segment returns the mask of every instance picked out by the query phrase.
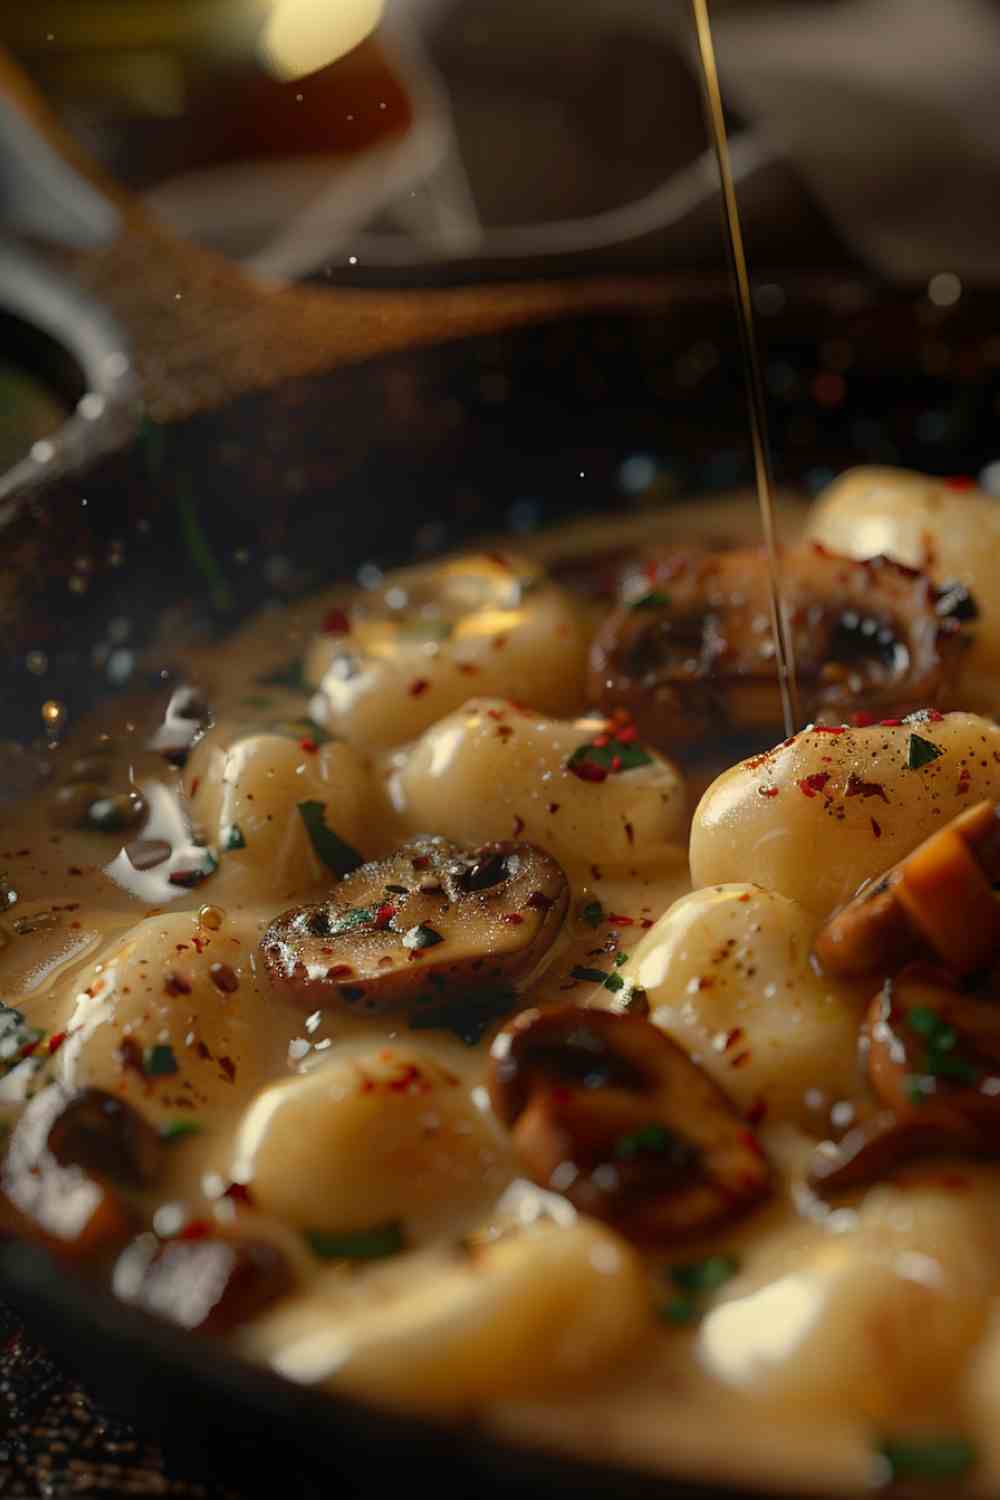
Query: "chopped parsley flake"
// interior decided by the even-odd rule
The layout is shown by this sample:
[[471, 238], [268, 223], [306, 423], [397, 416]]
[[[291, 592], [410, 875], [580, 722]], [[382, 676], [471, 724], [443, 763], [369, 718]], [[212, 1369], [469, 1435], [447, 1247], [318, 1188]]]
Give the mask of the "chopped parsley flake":
[[303, 658], [297, 657], [277, 667], [270, 672], [255, 679], [261, 686], [277, 686], [304, 693], [310, 692], [310, 684], [305, 680]]
[[179, 1070], [175, 1055], [171, 1044], [155, 1044], [144, 1051], [143, 1058], [143, 1072], [147, 1077], [167, 1076], [176, 1074]]
[[596, 899], [583, 905], [579, 911], [579, 919], [594, 930], [599, 926], [604, 917], [604, 910], [601, 902]]
[[703, 1299], [730, 1279], [739, 1269], [739, 1261], [733, 1255], [719, 1254], [700, 1261], [677, 1265], [670, 1269], [670, 1280], [675, 1292], [658, 1308], [659, 1316], [666, 1322], [678, 1326], [696, 1321], [703, 1309]]
[[603, 780], [609, 774], [617, 774], [652, 763], [652, 758], [640, 744], [632, 741], [627, 742], [599, 735], [599, 742], [588, 742], [577, 747], [569, 757], [566, 763], [567, 769], [585, 780]]
[[200, 1133], [203, 1127], [198, 1121], [191, 1119], [178, 1118], [165, 1122], [161, 1127], [159, 1132], [161, 1140], [168, 1143], [177, 1141], [183, 1138]]
[[313, 1252], [322, 1259], [338, 1259], [371, 1260], [382, 1259], [402, 1252], [406, 1247], [402, 1224], [398, 1221], [391, 1221], [385, 1224], [366, 1229], [341, 1233], [331, 1233], [323, 1231], [306, 1231], [306, 1239]]
[[934, 1091], [932, 1079], [942, 1079], [968, 1084], [974, 1082], [977, 1075], [975, 1066], [960, 1052], [958, 1032], [929, 1007], [914, 1007], [907, 1012], [907, 1024], [910, 1030], [923, 1039], [926, 1047], [926, 1059], [924, 1071], [928, 1078], [922, 1081], [919, 1077], [908, 1078], [906, 1086], [912, 1102], [917, 1102]]
[[673, 1134], [660, 1124], [650, 1124], [620, 1137], [614, 1146], [614, 1157], [619, 1160], [630, 1160], [640, 1154], [648, 1153], [661, 1154], [668, 1152], [675, 1143], [676, 1139]]
[[223, 851], [227, 852], [246, 848], [246, 841], [238, 824], [230, 824], [223, 830], [221, 845]]
[[666, 608], [670, 603], [670, 596], [659, 590], [651, 590], [631, 603], [629, 607], [634, 610]]
[[317, 801], [304, 801], [297, 804], [298, 811], [309, 835], [314, 851], [323, 864], [341, 879], [364, 863], [362, 856], [327, 826], [325, 804]]
[[[617, 993], [625, 988], [627, 984], [634, 988], [630, 981], [626, 981], [624, 977], [615, 971], [607, 972], [600, 969], [583, 966], [575, 966], [570, 972], [570, 978], [575, 981], [582, 982], [588, 982], [601, 985], [612, 993]], [[618, 955], [622, 962], [626, 961], [628, 955]]]
[[886, 1483], [907, 1479], [947, 1480], [965, 1475], [977, 1462], [977, 1451], [968, 1440], [959, 1436], [942, 1437], [901, 1441], [885, 1439], [878, 1443], [876, 1450]]
[[374, 922], [376, 913], [375, 908], [353, 908], [339, 914], [330, 921], [323, 932], [316, 932], [317, 936], [338, 936], [357, 928]]
[[912, 732], [908, 739], [907, 760], [907, 768], [911, 770], [918, 770], [930, 764], [945, 753], [939, 747], [932, 742]]

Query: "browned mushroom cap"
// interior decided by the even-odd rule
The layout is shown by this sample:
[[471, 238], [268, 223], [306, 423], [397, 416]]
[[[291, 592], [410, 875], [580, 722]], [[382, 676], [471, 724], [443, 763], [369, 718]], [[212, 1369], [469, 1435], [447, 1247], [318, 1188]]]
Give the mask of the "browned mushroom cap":
[[[643, 736], [664, 749], [679, 750], [713, 734], [771, 735], [781, 727], [782, 715], [769, 619], [769, 579], [766, 555], [757, 548], [674, 556], [644, 594], [620, 606], [605, 622], [592, 643], [589, 686], [592, 699], [601, 709], [628, 708]], [[962, 620], [948, 613], [950, 595], [938, 590], [926, 575], [881, 557], [862, 561], [840, 558], [813, 543], [787, 551], [782, 560], [783, 595], [791, 629], [802, 710], [805, 717], [842, 719], [861, 708], [895, 716], [948, 698], [967, 637]]]
[[497, 842], [469, 851], [442, 838], [418, 838], [384, 860], [369, 862], [338, 883], [330, 900], [284, 913], [269, 926], [262, 940], [263, 956], [272, 979], [293, 989], [308, 1005], [333, 994], [361, 1011], [372, 1012], [411, 1007], [455, 989], [527, 982], [539, 967], [561, 929], [568, 904], [568, 884], [561, 868], [549, 855], [531, 845]]
[[492, 1045], [489, 1094], [500, 1120], [512, 1127], [513, 1139], [525, 1168], [539, 1185], [564, 1193], [579, 1210], [609, 1221], [630, 1237], [654, 1245], [703, 1231], [749, 1210], [768, 1192], [770, 1173], [761, 1148], [719, 1088], [665, 1035], [645, 1019], [572, 1006], [523, 1012], [500, 1032]]
[[188, 1329], [221, 1335], [246, 1322], [291, 1290], [295, 1280], [287, 1260], [279, 1249], [263, 1241], [224, 1238], [211, 1233], [199, 1238], [176, 1238], [160, 1244], [150, 1235], [141, 1236], [120, 1255], [115, 1270], [115, 1290], [125, 1300]]
[[991, 887], [1000, 877], [1000, 807], [984, 801], [960, 814], [829, 918], [815, 939], [814, 953], [825, 972], [854, 979], [893, 971], [924, 952], [938, 956], [957, 974], [969, 974], [985, 966], [1000, 946], [1000, 910]]
[[899, 1166], [921, 1156], [937, 1154], [980, 1154], [978, 1134], [974, 1128], [958, 1118], [945, 1122], [911, 1116], [902, 1120], [894, 1112], [882, 1110], [874, 1114], [847, 1132], [841, 1140], [823, 1142], [816, 1148], [808, 1173], [809, 1184], [824, 1195], [862, 1186], [889, 1176]]
[[13, 1128], [0, 1173], [0, 1194], [18, 1233], [39, 1241], [54, 1253], [76, 1260], [116, 1247], [131, 1233], [131, 1216], [123, 1202], [100, 1174], [79, 1162], [59, 1158], [49, 1146], [54, 1135], [58, 1145], [59, 1121], [74, 1097], [54, 1083], [30, 1100]]

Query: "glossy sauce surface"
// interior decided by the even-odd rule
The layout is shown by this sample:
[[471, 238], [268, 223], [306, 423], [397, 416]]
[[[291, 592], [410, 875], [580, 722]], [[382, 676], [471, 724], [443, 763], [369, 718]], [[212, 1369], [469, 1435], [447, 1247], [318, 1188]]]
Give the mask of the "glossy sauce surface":
[[[582, 523], [524, 546], [390, 576], [375, 596], [347, 588], [259, 619], [186, 663], [194, 691], [171, 702], [113, 702], [43, 755], [10, 753], [10, 776], [38, 786], [3, 806], [0, 837], [5, 897], [0, 992], [31, 1030], [5, 1043], [0, 1109], [9, 1124], [51, 1084], [102, 1089], [130, 1103], [164, 1138], [162, 1176], [129, 1195], [139, 1237], [103, 1270], [130, 1297], [153, 1250], [222, 1235], [276, 1247], [291, 1272], [291, 1290], [230, 1333], [238, 1348], [293, 1378], [420, 1411], [476, 1418], [517, 1439], [665, 1470], [848, 1491], [879, 1477], [879, 1444], [961, 1435], [978, 1453], [973, 1486], [998, 1475], [1000, 1172], [986, 1161], [929, 1157], [832, 1203], [807, 1186], [806, 1167], [838, 1106], [858, 1093], [858, 1029], [872, 986], [819, 974], [809, 955], [817, 926], [834, 906], [972, 800], [1000, 797], [1000, 730], [987, 718], [951, 712], [919, 730], [941, 753], [922, 780], [905, 765], [910, 730], [898, 724], [809, 734], [729, 769], [733, 752], [710, 743], [684, 770], [648, 745], [637, 762], [590, 780], [573, 755], [607, 731], [585, 691], [587, 642], [609, 605], [548, 578], [545, 565], [638, 546], [743, 543], [757, 524], [747, 496], [628, 519]], [[772, 1166], [774, 1193], [756, 1212], [703, 1238], [645, 1251], [526, 1177], [486, 1091], [490, 1039], [510, 1011], [572, 1002], [615, 1009], [622, 990], [646, 992], [650, 1019], [714, 1079], [755, 1133]], [[467, 847], [515, 839], [542, 847], [563, 866], [571, 891], [566, 926], [540, 975], [494, 1014], [419, 1022], [398, 1012], [369, 1014], [274, 983], [260, 941], [278, 914], [336, 892], [324, 830], [369, 862], [419, 834], [441, 835]], [[809, 515], [793, 503], [781, 512], [785, 533], [832, 528], [851, 491]], [[968, 668], [980, 713], [996, 701], [987, 657]], [[817, 797], [807, 788], [876, 783], [882, 795]], [[7, 1202], [27, 1208], [8, 1156]], [[988, 648], [993, 600], [980, 599]]]

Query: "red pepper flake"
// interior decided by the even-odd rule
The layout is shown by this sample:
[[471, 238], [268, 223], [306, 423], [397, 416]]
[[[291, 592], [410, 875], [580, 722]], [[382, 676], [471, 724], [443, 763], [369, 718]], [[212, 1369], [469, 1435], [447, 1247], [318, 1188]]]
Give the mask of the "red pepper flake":
[[199, 955], [202, 953], [209, 940], [196, 934], [193, 936], [192, 941], [194, 947]]
[[234, 993], [239, 987], [239, 979], [235, 972], [227, 963], [213, 963], [209, 969], [210, 976], [217, 989], [226, 994]]
[[[722, 1051], [727, 1052], [742, 1039], [744, 1032], [743, 1028], [739, 1027], [734, 1027], [725, 1034]], [[698, 988], [705, 988], [705, 984], [701, 984]]]
[[549, 815], [553, 815], [558, 812], [561, 804], [556, 802], [547, 803], [547, 811]]
[[605, 733], [595, 737], [591, 743], [594, 748], [604, 748], [610, 743], [610, 736]]
[[304, 752], [310, 754], [314, 754], [318, 752], [318, 744], [310, 737], [305, 737], [299, 741], [299, 748]]
[[190, 796], [195, 796], [199, 788], [201, 779], [199, 775], [192, 778], [190, 790]]
[[926, 717], [928, 722], [942, 722], [945, 716], [939, 711], [935, 709], [928, 709], [926, 712]]
[[253, 1200], [251, 1192], [247, 1185], [232, 1181], [222, 1195], [226, 1199], [249, 1206], [253, 1206]]
[[164, 992], [171, 996], [187, 995], [191, 993], [191, 984], [186, 978], [175, 971], [171, 971], [166, 977], [164, 985]]
[[619, 742], [623, 744], [627, 744], [635, 742], [638, 737], [638, 730], [634, 724], [627, 724], [618, 730], [616, 737]]
[[584, 781], [594, 783], [600, 783], [607, 779], [608, 770], [594, 762], [583, 760], [579, 760], [568, 764], [567, 769]]
[[514, 733], [513, 726], [502, 724], [496, 728], [496, 735], [506, 742]]
[[421, 856], [412, 857], [411, 862], [412, 867], [416, 870], [421, 870], [429, 868], [431, 862], [429, 856]]
[[902, 727], [904, 721], [900, 718], [888, 718], [879, 721], [879, 727]]
[[768, 1106], [766, 1101], [762, 1096], [757, 1096], [745, 1113], [746, 1120], [752, 1126], [756, 1126], [762, 1123], [768, 1113]]
[[880, 825], [874, 817], [871, 817], [870, 820], [872, 831], [875, 838], [880, 838], [882, 834], [882, 829]]
[[143, 1056], [142, 1049], [134, 1037], [125, 1036], [117, 1048], [117, 1058], [119, 1063], [124, 1070], [130, 1070], [138, 1072], [141, 1076], [145, 1076]]
[[503, 921], [509, 925], [520, 925], [523, 923], [524, 919], [522, 915], [518, 913], [509, 913], [504, 916]]
[[185, 1241], [199, 1240], [212, 1237], [214, 1232], [212, 1224], [204, 1219], [195, 1219], [188, 1222], [178, 1233], [174, 1238]]
[[857, 728], [870, 727], [876, 723], [874, 714], [868, 711], [859, 710], [852, 714], [851, 719], [851, 727]]
[[[828, 734], [839, 735], [845, 732], [847, 726], [835, 726], [813, 725], [810, 732]], [[792, 740], [784, 742], [788, 744], [792, 743]]]
[[525, 826], [525, 822], [520, 816], [515, 814], [513, 829], [513, 835], [515, 838], [519, 837]]
[[750, 1060], [751, 1056], [750, 1051], [744, 1051], [732, 1059], [730, 1065], [733, 1069], [742, 1067]]
[[620, 755], [615, 754], [612, 757], [610, 768], [611, 772], [620, 772], [622, 768], [622, 761]]
[[849, 778], [845, 791], [845, 797], [851, 797], [860, 796], [865, 799], [874, 796], [880, 797], [887, 805], [889, 800], [882, 783], [867, 781], [852, 772]]
[[63, 1031], [54, 1034], [48, 1039], [47, 1049], [50, 1056], [58, 1051], [66, 1040], [67, 1033]]
[[408, 690], [410, 696], [417, 697], [421, 696], [428, 688], [430, 684], [427, 679], [417, 678], [410, 683]]
[[635, 837], [633, 824], [629, 821], [624, 822], [624, 829], [627, 840], [630, 845], [634, 844]]
[[504, 716], [503, 711], [496, 708], [489, 708], [486, 710], [487, 716], [495, 720], [501, 720]]
[[383, 931], [389, 928], [393, 919], [397, 914], [398, 908], [390, 903], [384, 903], [378, 907], [375, 914], [374, 923], [375, 930]]
[[505, 635], [499, 635], [494, 637], [491, 644], [494, 650], [501, 650], [505, 648], [507, 643], [508, 637]]
[[477, 664], [469, 663], [459, 663], [457, 667], [458, 671], [465, 675], [477, 675], [480, 669]]
[[758, 794], [764, 797], [771, 798], [776, 797], [779, 793], [779, 788], [775, 787], [766, 787], [761, 785], [757, 787]]
[[230, 1083], [234, 1082], [236, 1074], [236, 1067], [232, 1060], [227, 1056], [220, 1056], [217, 1061], [225, 1076]]
[[42, 1038], [40, 1037], [26, 1043], [20, 1048], [19, 1055], [22, 1059], [31, 1057], [41, 1044]]
[[633, 918], [623, 914], [617, 914], [611, 913], [606, 919], [609, 924], [620, 926], [630, 926], [635, 925]]
[[748, 903], [750, 899], [750, 892], [742, 892], [738, 899], [740, 903]]
[[327, 612], [322, 621], [322, 632], [327, 635], [336, 636], [350, 633], [350, 623], [346, 612], [339, 608], [333, 608]]
[[536, 910], [549, 910], [554, 902], [542, 890], [535, 890], [529, 897], [526, 904], [529, 909]]
[[965, 492], [976, 488], [975, 479], [967, 475], [956, 475], [947, 477], [943, 482], [946, 488], [953, 491], [960, 492]]
[[82, 876], [84, 872], [82, 868], [76, 865], [68, 867], [67, 873], [71, 876]]

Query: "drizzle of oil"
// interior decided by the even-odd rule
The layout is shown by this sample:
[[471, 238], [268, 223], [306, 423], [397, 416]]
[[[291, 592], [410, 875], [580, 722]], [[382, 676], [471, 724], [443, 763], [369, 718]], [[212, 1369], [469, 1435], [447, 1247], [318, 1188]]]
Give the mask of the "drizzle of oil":
[[792, 640], [782, 602], [780, 560], [777, 546], [765, 397], [755, 336], [750, 286], [731, 162], [707, 0], [691, 0], [699, 53], [707, 121], [718, 166], [722, 195], [727, 244], [732, 270], [749, 410], [756, 485], [769, 566], [769, 607], [786, 736], [794, 734], [801, 722]]

